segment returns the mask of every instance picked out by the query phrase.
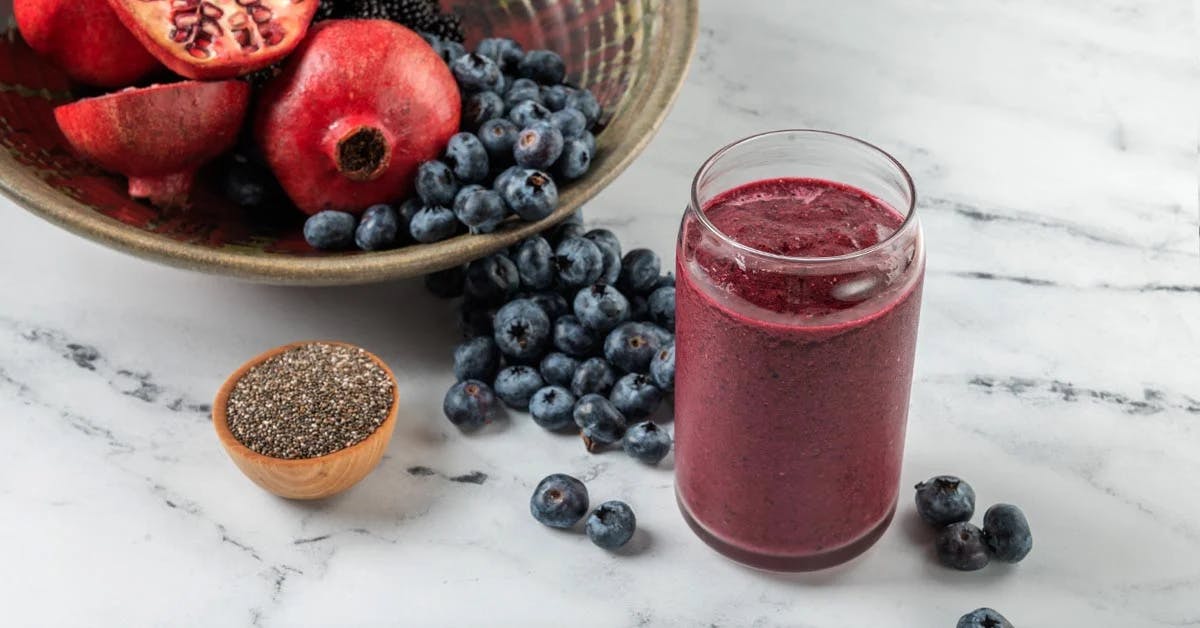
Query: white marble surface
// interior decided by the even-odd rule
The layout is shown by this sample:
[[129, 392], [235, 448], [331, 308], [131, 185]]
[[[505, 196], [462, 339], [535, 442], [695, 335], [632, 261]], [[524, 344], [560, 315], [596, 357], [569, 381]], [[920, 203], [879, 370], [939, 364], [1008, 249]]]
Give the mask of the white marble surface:
[[[267, 626], [392, 625], [940, 627], [976, 606], [994, 605], [1020, 626], [1200, 626], [1200, 384], [1197, 379], [1200, 320], [1196, 161], [1197, 74], [1193, 11], [1186, 3], [1133, 0], [805, 0], [705, 0], [698, 58], [675, 112], [645, 155], [589, 208], [590, 221], [614, 228], [628, 242], [669, 254], [690, 178], [701, 159], [729, 139], [778, 127], [822, 127], [864, 136], [897, 154], [917, 179], [930, 256], [904, 484], [941, 472], [961, 473], [975, 485], [982, 505], [1008, 500], [1024, 506], [1036, 531], [1036, 550], [1023, 564], [962, 575], [939, 568], [906, 500], [896, 523], [872, 552], [841, 569], [788, 578], [747, 570], [723, 560], [692, 536], [675, 510], [670, 469], [646, 470], [621, 455], [588, 456], [572, 439], [548, 436], [523, 417], [467, 438], [439, 416], [454, 332], [446, 306], [413, 283], [323, 290], [259, 287], [153, 266], [72, 237], [3, 202], [0, 220], [0, 624], [15, 626]], [[310, 337], [339, 337], [379, 351], [398, 370], [406, 409], [385, 463], [355, 490], [322, 504], [275, 500], [244, 479], [218, 447], [205, 406], [224, 375], [259, 349]], [[636, 508], [643, 531], [629, 555], [606, 555], [581, 536], [550, 532], [529, 519], [526, 502], [534, 482], [553, 470], [582, 475], [596, 497], [624, 498]], [[447, 479], [476, 471], [488, 476], [481, 485]]]

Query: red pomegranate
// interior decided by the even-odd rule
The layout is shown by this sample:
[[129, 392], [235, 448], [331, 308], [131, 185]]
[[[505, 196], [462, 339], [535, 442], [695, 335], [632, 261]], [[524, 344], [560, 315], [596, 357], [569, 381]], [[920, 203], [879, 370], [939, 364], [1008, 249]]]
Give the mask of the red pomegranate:
[[437, 157], [458, 128], [461, 104], [456, 82], [443, 60], [419, 35], [395, 23], [381, 20], [331, 20], [315, 26], [280, 74], [261, 92], [254, 128], [264, 154], [287, 193], [302, 211], [311, 214], [327, 209], [360, 212], [372, 204], [397, 201], [410, 191], [418, 164]]
[[245, 116], [250, 93], [248, 83], [235, 80], [220, 82], [186, 82], [132, 89], [79, 101], [54, 109], [55, 118], [66, 139], [77, 152], [107, 170], [124, 174], [129, 178], [129, 194], [135, 198], [146, 198], [156, 205], [174, 207], [186, 204], [197, 169], [233, 146]]
[[105, 0], [14, 0], [13, 9], [16, 24], [23, 38], [34, 51], [50, 60], [75, 81], [100, 87], [124, 87], [139, 81], [160, 65], [122, 24]]
[[206, 80], [230, 78], [260, 69], [280, 60], [294, 49], [304, 38], [318, 5], [318, 0], [108, 0], [116, 15], [153, 55], [174, 72], [189, 78]]

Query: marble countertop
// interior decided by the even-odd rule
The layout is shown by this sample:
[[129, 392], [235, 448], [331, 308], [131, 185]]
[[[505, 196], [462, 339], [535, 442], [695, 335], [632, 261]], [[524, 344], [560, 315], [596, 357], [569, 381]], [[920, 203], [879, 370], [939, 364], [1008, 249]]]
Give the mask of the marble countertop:
[[[962, 575], [937, 566], [906, 497], [893, 527], [872, 551], [846, 566], [814, 574], [786, 577], [747, 570], [718, 557], [689, 532], [673, 502], [670, 467], [647, 469], [621, 455], [594, 456], [520, 418], [473, 436], [460, 435], [440, 414], [441, 395], [451, 379], [448, 350], [456, 336], [447, 305], [426, 295], [418, 282], [338, 289], [295, 289], [251, 285], [154, 266], [85, 242], [0, 201], [0, 612], [9, 626], [276, 626], [388, 625], [950, 627], [961, 613], [988, 604], [1021, 626], [1200, 626], [1200, 384], [1197, 379], [1200, 318], [1196, 164], [1198, 84], [1193, 12], [1188, 3], [1115, 0], [857, 1], [705, 0], [694, 70], [670, 119], [642, 158], [587, 208], [589, 223], [614, 228], [629, 246], [648, 246], [669, 257], [691, 176], [705, 156], [735, 137], [785, 126], [840, 130], [876, 142], [909, 166], [919, 186], [929, 263], [904, 475], [906, 486], [943, 471], [967, 477], [985, 505], [1004, 500], [1023, 505], [1034, 527], [1037, 548], [1023, 564]], [[382, 467], [351, 492], [315, 505], [277, 500], [246, 481], [217, 445], [206, 405], [225, 375], [260, 349], [315, 336], [358, 342], [386, 358], [397, 371], [406, 408]], [[594, 495], [629, 500], [643, 529], [633, 551], [611, 556], [577, 535], [552, 533], [530, 520], [526, 500], [538, 478], [557, 470], [586, 478]]]

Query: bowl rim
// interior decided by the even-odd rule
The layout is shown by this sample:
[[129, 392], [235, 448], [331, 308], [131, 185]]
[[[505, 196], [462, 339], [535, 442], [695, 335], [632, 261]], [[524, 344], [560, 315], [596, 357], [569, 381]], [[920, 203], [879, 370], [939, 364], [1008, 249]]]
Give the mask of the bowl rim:
[[[694, 54], [699, 31], [699, 0], [661, 0], [663, 31], [655, 40], [660, 46], [646, 51], [647, 58], [661, 61], [646, 64], [652, 74], [642, 95], [634, 94], [628, 109], [654, 111], [630, 129], [631, 142], [612, 158], [610, 168], [563, 187], [559, 208], [547, 218], [534, 223], [509, 223], [496, 233], [462, 236], [434, 244], [415, 244], [387, 251], [301, 257], [244, 250], [217, 249], [181, 241], [133, 227], [99, 212], [54, 189], [24, 168], [0, 167], [0, 193], [28, 211], [72, 233], [119, 251], [169, 266], [259, 282], [283, 285], [350, 285], [421, 276], [499, 251], [566, 219], [624, 172], [649, 144], [663, 124], [684, 85]], [[17, 164], [13, 154], [0, 151], [0, 166]], [[601, 146], [605, 145], [603, 132], [598, 137]]]
[[[268, 349], [251, 358], [229, 375], [218, 390], [212, 406], [212, 422], [220, 443], [230, 456], [253, 462], [256, 466], [294, 469], [323, 466], [345, 458], [357, 458], [369, 444], [381, 438], [389, 442], [399, 413], [400, 401], [398, 382], [393, 372], [386, 362], [370, 351], [353, 343], [330, 340], [307, 340], [294, 342]], [[386, 417], [369, 435], [352, 445], [318, 457], [288, 459], [269, 456], [252, 450], [233, 435], [228, 425], [227, 407], [229, 398], [238, 381], [252, 368], [276, 356], [296, 348], [311, 344], [323, 344], [354, 348], [362, 351], [385, 372], [392, 384], [392, 400]]]

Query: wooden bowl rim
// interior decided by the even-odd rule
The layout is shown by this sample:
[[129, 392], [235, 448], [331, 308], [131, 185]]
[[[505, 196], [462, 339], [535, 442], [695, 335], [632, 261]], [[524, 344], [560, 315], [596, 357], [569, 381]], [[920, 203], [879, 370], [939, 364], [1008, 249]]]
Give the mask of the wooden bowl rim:
[[[390, 439], [392, 432], [391, 426], [396, 422], [399, 410], [399, 394], [397, 381], [390, 367], [380, 358], [373, 353], [357, 345], [348, 342], [324, 340], [308, 340], [290, 343], [264, 351], [243, 364], [228, 377], [219, 389], [213, 404], [212, 421], [220, 442], [231, 456], [254, 462], [260, 466], [279, 466], [287, 468], [318, 467], [345, 458], [357, 457], [370, 442], [378, 438]], [[236, 383], [252, 368], [273, 357], [290, 350], [309, 344], [324, 344], [348, 347], [361, 350], [373, 361], [383, 369], [392, 383], [392, 402], [386, 417], [374, 431], [358, 443], [322, 456], [309, 458], [287, 459], [268, 456], [255, 451], [243, 444], [233, 435], [228, 426], [227, 407], [228, 399]]]
[[34, 214], [70, 232], [122, 252], [170, 266], [253, 281], [284, 285], [351, 285], [420, 276], [492, 254], [563, 221], [618, 177], [644, 150], [661, 127], [683, 87], [694, 53], [699, 32], [699, 0], [662, 0], [663, 29], [647, 48], [650, 78], [643, 93], [625, 96], [634, 100], [625, 115], [636, 116], [647, 110], [654, 112], [636, 119], [619, 154], [613, 154], [606, 167], [564, 188], [559, 207], [550, 217], [534, 223], [525, 223], [490, 234], [462, 236], [434, 244], [412, 245], [388, 251], [307, 257], [242, 250], [218, 249], [181, 241], [137, 228], [105, 215], [48, 186], [32, 173], [18, 166], [14, 156], [0, 152], [0, 193]]

